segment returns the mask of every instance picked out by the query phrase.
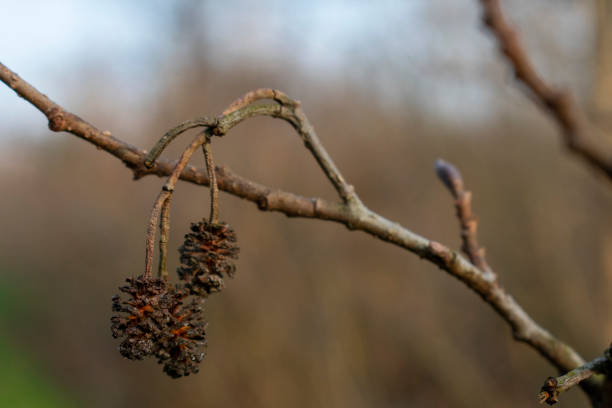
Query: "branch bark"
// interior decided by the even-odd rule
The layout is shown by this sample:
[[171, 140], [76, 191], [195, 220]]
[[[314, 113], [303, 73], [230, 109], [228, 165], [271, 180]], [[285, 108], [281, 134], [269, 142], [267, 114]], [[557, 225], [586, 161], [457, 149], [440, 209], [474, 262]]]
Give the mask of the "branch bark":
[[[429, 261], [459, 280], [475, 292], [509, 324], [516, 340], [526, 343], [543, 356], [560, 371], [567, 371], [584, 364], [584, 360], [568, 345], [557, 339], [535, 322], [501, 285], [494, 274], [487, 274], [461, 255], [438, 242], [427, 239], [369, 210], [359, 199], [352, 188], [340, 173], [316, 136], [312, 127], [296, 102], [288, 99], [283, 102], [284, 94], [274, 90], [257, 90], [248, 94], [231, 105], [217, 120], [213, 133], [223, 135], [236, 124], [252, 116], [265, 115], [284, 119], [294, 127], [327, 176], [338, 192], [342, 202], [335, 203], [319, 198], [308, 198], [280, 190], [274, 190], [237, 175], [224, 167], [215, 167], [219, 189], [255, 203], [260, 210], [281, 212], [288, 216], [318, 219], [332, 221], [342, 224], [351, 230], [360, 230], [380, 239], [405, 249]], [[133, 172], [135, 180], [147, 175], [169, 176], [178, 164], [162, 158], [156, 160], [152, 167], [145, 166], [146, 152], [115, 138], [108, 132], [103, 132], [79, 117], [65, 110], [38, 91], [5, 66], [0, 63], [0, 79], [20, 96], [30, 102], [47, 117], [51, 131], [65, 131], [83, 139], [118, 158]], [[180, 179], [197, 184], [209, 186], [206, 170], [187, 166], [180, 175]], [[278, 105], [252, 104], [257, 99], [273, 99]]]
[[[558, 402], [559, 394], [575, 386], [588, 379], [590, 380], [591, 384], [597, 384], [603, 391], [605, 383], [609, 383], [609, 379], [607, 378], [612, 371], [612, 345], [606, 349], [603, 356], [598, 357], [593, 360], [588, 362], [583, 365], [560, 376], [547, 378], [538, 395], [538, 400], [541, 404], [545, 403], [552, 405]], [[595, 396], [594, 406], [610, 406], [612, 401], [606, 400], [610, 398], [605, 393], [601, 393]]]
[[538, 74], [523, 47], [517, 34], [506, 20], [502, 12], [499, 0], [480, 0], [483, 12], [482, 20], [497, 40], [500, 52], [505, 56], [512, 68], [517, 81], [525, 86], [529, 96], [545, 109], [548, 113], [559, 125], [567, 147], [584, 160], [592, 167], [606, 175], [612, 181], [612, 145], [602, 140], [598, 140], [589, 133], [582, 114], [569, 93], [555, 88], [550, 85]]
[[490, 279], [497, 279], [495, 274], [486, 261], [485, 253], [485, 249], [478, 244], [477, 233], [478, 220], [472, 212], [471, 206], [472, 192], [464, 190], [464, 184], [461, 174], [455, 166], [442, 160], [437, 160], [435, 164], [436, 173], [445, 186], [447, 187], [455, 199], [455, 203], [456, 213], [460, 223], [462, 242], [462, 250], [469, 258], [471, 262], [481, 270]]
[[[167, 235], [169, 216], [168, 218], [169, 207], [173, 192], [183, 170], [196, 150], [201, 147], [208, 137], [208, 129], [197, 135], [190, 144], [184, 151], [168, 179], [162, 188], [155, 202], [149, 219], [146, 237], [145, 273], [145, 277], [151, 277], [152, 265], [156, 231], [158, 224], [160, 224], [160, 234]], [[161, 247], [164, 240], [160, 240], [160, 275], [165, 272], [165, 253], [167, 253], [167, 249]], [[160, 216], [163, 222], [164, 223], [160, 223]]]

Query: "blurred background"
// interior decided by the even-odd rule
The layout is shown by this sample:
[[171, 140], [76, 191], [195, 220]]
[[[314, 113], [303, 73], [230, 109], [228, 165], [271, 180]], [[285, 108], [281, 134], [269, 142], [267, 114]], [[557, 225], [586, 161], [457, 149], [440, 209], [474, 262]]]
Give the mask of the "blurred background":
[[[480, 9], [476, 0], [344, 1], [227, 1], [67, 2], [2, 2], [0, 61], [67, 109], [127, 142], [148, 149], [167, 129], [186, 119], [221, 112], [233, 99], [256, 87], [275, 87], [299, 100], [329, 152], [368, 207], [426, 237], [459, 249], [460, 239], [452, 199], [433, 174], [434, 159], [443, 158], [459, 166], [474, 197], [473, 207], [480, 220], [480, 240], [502, 283], [537, 321], [589, 359], [599, 356], [612, 339], [612, 323], [607, 312], [612, 306], [612, 185], [564, 149], [555, 124], [523, 95], [479, 19]], [[45, 117], [3, 85], [0, 89], [0, 220], [0, 407], [235, 407], [426, 407], [533, 406], [541, 383], [556, 371], [531, 349], [512, 340], [509, 328], [480, 299], [454, 279], [410, 253], [336, 224], [260, 212], [253, 204], [223, 193], [220, 216], [235, 228], [242, 246], [237, 275], [222, 293], [207, 301], [208, 355], [199, 374], [178, 380], [168, 378], [154, 361], [132, 362], [122, 358], [110, 333], [111, 298], [126, 278], [143, 272], [145, 222], [163, 180], [151, 176], [134, 183], [129, 170], [116, 159], [69, 134], [49, 132]], [[609, 0], [507, 0], [502, 3], [538, 68], [549, 81], [571, 91], [605, 138], [612, 109], [612, 16]], [[216, 161], [255, 181], [303, 195], [335, 199], [334, 192], [293, 130], [284, 122], [259, 117], [244, 123], [213, 145]], [[173, 202], [170, 267], [178, 266], [178, 248], [190, 223], [208, 215], [208, 190], [180, 182]], [[563, 396], [563, 406], [586, 406], [586, 400], [577, 388]], [[165, 155], [175, 158], [189, 140], [184, 136]]]

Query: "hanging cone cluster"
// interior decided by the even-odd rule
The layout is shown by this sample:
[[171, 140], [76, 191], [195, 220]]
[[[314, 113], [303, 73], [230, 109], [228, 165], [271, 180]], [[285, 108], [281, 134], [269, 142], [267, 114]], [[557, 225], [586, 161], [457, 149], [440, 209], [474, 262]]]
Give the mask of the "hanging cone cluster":
[[235, 265], [232, 261], [238, 258], [239, 249], [235, 232], [226, 222], [213, 223], [203, 220], [197, 223], [192, 223], [189, 233], [185, 235], [185, 243], [179, 248], [181, 265], [177, 271], [180, 279], [186, 282], [186, 286], [192, 294], [203, 296], [222, 290], [224, 286], [223, 277], [232, 277], [235, 271]]
[[193, 300], [186, 306], [182, 303], [188, 292], [176, 288], [162, 279], [141, 276], [126, 279], [128, 284], [119, 288], [121, 292], [128, 295], [126, 300], [117, 295], [113, 297], [112, 309], [116, 314], [111, 319], [111, 329], [113, 337], [123, 339], [118, 349], [125, 358], [140, 360], [146, 357], [156, 357], [159, 363], [164, 365], [164, 372], [174, 378], [198, 372], [198, 365], [206, 355], [201, 351], [206, 345], [205, 323], [202, 314], [203, 299]]
[[[184, 152], [154, 204], [147, 227], [145, 275], [126, 279], [128, 284], [118, 289], [125, 295], [115, 295], [112, 300], [112, 309], [115, 314], [111, 319], [112, 337], [121, 339], [119, 350], [124, 357], [134, 360], [141, 360], [147, 357], [154, 357], [163, 367], [163, 371], [171, 377], [176, 378], [197, 373], [205, 354], [203, 350], [206, 346], [206, 324], [202, 315], [202, 307], [207, 295], [223, 290], [225, 277], [231, 277], [235, 271], [233, 260], [237, 258], [239, 250], [234, 231], [225, 223], [217, 222], [218, 206], [218, 190], [210, 146], [210, 134], [208, 130], [199, 134]], [[211, 189], [210, 222], [205, 220], [192, 224], [183, 244], [179, 250], [181, 265], [177, 271], [180, 279], [185, 282], [179, 288], [168, 283], [166, 255], [168, 245], [170, 200], [175, 184], [194, 151], [201, 146], [203, 147]], [[170, 140], [188, 128], [181, 124], [164, 135], [148, 155], [145, 162], [151, 166]], [[157, 225], [160, 231], [160, 247], [159, 278], [151, 277], [154, 244]], [[187, 297], [192, 297], [188, 304]]]

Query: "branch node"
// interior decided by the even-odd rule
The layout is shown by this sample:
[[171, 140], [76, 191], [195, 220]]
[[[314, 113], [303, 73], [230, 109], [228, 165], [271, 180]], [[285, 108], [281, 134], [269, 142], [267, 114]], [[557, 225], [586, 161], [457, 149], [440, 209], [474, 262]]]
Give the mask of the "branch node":
[[142, 168], [142, 166], [128, 162], [124, 162], [127, 167], [132, 170], [132, 179], [135, 181], [140, 179], [149, 174], [150, 174], [147, 170]]
[[213, 127], [212, 128], [212, 135], [220, 137], [224, 136], [226, 133], [226, 129], [218, 125], [218, 124]]
[[47, 112], [47, 116], [49, 121], [48, 125], [49, 129], [53, 131], [58, 132], [65, 130], [67, 123], [62, 109], [57, 107], [53, 107]]
[[425, 253], [424, 257], [434, 262], [438, 267], [444, 268], [453, 263], [456, 257], [455, 253], [442, 244], [436, 241], [430, 241], [427, 248], [427, 252]]
[[319, 209], [320, 205], [319, 200], [318, 198], [312, 198], [311, 201], [312, 201], [313, 213], [316, 215], [320, 214], [319, 213]]
[[256, 204], [259, 210], [263, 211], [267, 211], [269, 207], [268, 196], [269, 192], [264, 195], [258, 198], [256, 202]]

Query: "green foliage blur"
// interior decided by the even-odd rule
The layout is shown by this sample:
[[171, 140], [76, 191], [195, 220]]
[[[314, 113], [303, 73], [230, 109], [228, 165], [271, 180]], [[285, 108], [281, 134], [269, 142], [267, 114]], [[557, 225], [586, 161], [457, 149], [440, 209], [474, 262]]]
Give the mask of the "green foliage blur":
[[69, 390], [65, 390], [58, 386], [54, 379], [34, 357], [14, 343], [15, 339], [11, 330], [12, 324], [19, 324], [18, 320], [25, 318], [28, 312], [24, 310], [29, 304], [18, 286], [9, 286], [11, 282], [4, 280], [0, 284], [0, 327], [2, 331], [0, 338], [0, 406], [15, 408], [68, 408], [77, 406], [71, 399]]

